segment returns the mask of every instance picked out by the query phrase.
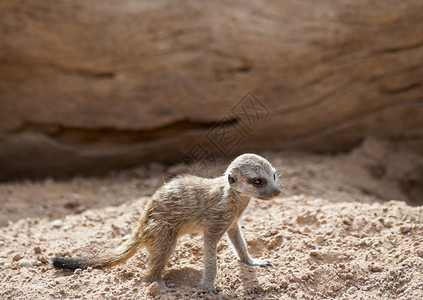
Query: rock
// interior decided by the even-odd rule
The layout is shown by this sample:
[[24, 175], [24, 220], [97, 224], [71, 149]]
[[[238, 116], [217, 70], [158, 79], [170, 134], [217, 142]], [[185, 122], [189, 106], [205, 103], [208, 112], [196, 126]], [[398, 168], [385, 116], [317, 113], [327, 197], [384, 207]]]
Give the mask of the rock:
[[17, 254], [13, 256], [12, 260], [14, 261], [18, 261], [24, 257], [20, 254]]
[[36, 254], [40, 254], [42, 251], [42, 249], [41, 248], [37, 246], [38, 247], [34, 247], [34, 251]]
[[[111, 169], [152, 161], [175, 162], [189, 156], [197, 142], [203, 139], [208, 143], [206, 155], [224, 155], [252, 151], [266, 145], [267, 150], [287, 148], [332, 152], [350, 149], [361, 141], [369, 132], [378, 137], [401, 142], [402, 146], [423, 154], [422, 84], [423, 70], [420, 66], [423, 49], [420, 45], [422, 28], [420, 0], [402, 1], [400, 10], [396, 1], [379, 1], [376, 15], [369, 15], [367, 0], [351, 1], [346, 6], [330, 1], [323, 3], [312, 1], [302, 2], [280, 1], [251, 3], [240, 6], [235, 2], [204, 2], [202, 8], [190, 1], [174, 7], [172, 1], [149, 2], [141, 1], [120, 1], [112, 6], [106, 1], [65, 1], [49, 5], [42, 0], [28, 1], [1, 1], [0, 10], [5, 17], [0, 19], [0, 88], [1, 101], [0, 120], [0, 180], [28, 177], [54, 176], [61, 177], [77, 173], [104, 174]], [[227, 126], [233, 123], [239, 125], [235, 138], [249, 137], [233, 149], [213, 138], [216, 124]], [[413, 186], [414, 174], [402, 184], [413, 196], [422, 190]], [[228, 116], [226, 123], [221, 121], [223, 116]], [[294, 43], [293, 36], [300, 37]], [[255, 94], [246, 94], [251, 89]]]
[[280, 287], [285, 289], [286, 288], [287, 288], [289, 284], [288, 281], [284, 280], [280, 282]]
[[38, 258], [37, 256], [37, 260], [42, 263], [48, 263], [49, 262], [48, 259], [43, 256], [39, 256]]
[[379, 265], [370, 265], [369, 268], [370, 271], [373, 272], [380, 272], [382, 271], [382, 267]]
[[57, 220], [52, 221], [51, 225], [55, 228], [59, 228], [63, 225], [63, 221], [59, 219], [55, 219]]
[[406, 233], [410, 232], [412, 228], [411, 225], [407, 224], [403, 225], [402, 224], [399, 228], [400, 232], [402, 233]]
[[157, 282], [152, 282], [154, 283], [151, 283], [148, 287], [147, 295], [154, 297], [160, 293], [160, 288]]
[[30, 260], [26, 259], [23, 259], [19, 260], [16, 264], [17, 266], [22, 267], [29, 268], [33, 267], [33, 263]]
[[323, 236], [321, 235], [317, 235], [315, 238], [315, 242], [318, 244], [322, 244], [325, 240]]

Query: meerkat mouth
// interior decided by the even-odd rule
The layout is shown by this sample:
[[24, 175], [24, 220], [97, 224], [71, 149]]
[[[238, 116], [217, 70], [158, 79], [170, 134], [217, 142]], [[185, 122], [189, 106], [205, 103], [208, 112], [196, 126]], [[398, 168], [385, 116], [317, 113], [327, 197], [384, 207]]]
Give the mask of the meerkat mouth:
[[277, 196], [266, 197], [254, 196], [257, 198], [261, 200], [271, 200]]

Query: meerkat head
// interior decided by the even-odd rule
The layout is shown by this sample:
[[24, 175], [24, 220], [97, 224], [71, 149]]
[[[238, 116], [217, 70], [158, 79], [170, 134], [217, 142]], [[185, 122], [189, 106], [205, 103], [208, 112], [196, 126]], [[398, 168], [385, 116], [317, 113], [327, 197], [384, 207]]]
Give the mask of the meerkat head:
[[231, 188], [243, 194], [265, 200], [269, 200], [279, 195], [281, 192], [276, 182], [276, 171], [268, 161], [259, 155], [253, 154], [243, 154], [235, 159], [229, 166], [226, 171], [225, 174]]

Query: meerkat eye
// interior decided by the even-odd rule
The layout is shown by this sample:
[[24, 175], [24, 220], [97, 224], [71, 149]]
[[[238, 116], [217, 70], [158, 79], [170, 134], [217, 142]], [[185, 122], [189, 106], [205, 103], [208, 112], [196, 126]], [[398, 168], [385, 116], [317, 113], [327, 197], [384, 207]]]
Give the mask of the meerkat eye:
[[275, 172], [274, 177], [273, 175], [275, 182], [277, 178], [276, 173]]
[[251, 183], [256, 186], [261, 186], [265, 183], [264, 182], [261, 178], [255, 178], [251, 180]]

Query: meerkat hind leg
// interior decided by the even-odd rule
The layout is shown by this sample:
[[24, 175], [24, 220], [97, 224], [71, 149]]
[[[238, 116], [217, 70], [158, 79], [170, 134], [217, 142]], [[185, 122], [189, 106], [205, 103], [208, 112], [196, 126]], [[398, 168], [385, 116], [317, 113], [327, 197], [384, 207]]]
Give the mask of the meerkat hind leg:
[[162, 237], [156, 240], [155, 244], [149, 247], [149, 268], [147, 276], [147, 280], [151, 282], [157, 282], [161, 291], [168, 292], [176, 292], [176, 290], [168, 288], [165, 284], [162, 278], [162, 274], [163, 270], [171, 255], [176, 245], [177, 236], [172, 234], [171, 236], [168, 235], [166, 239]]
[[244, 239], [240, 230], [238, 222], [236, 222], [231, 226], [227, 232], [229, 238], [237, 253], [240, 260], [244, 263], [250, 266], [259, 266], [263, 267], [271, 265], [270, 261], [264, 260], [251, 258], [248, 252]]

